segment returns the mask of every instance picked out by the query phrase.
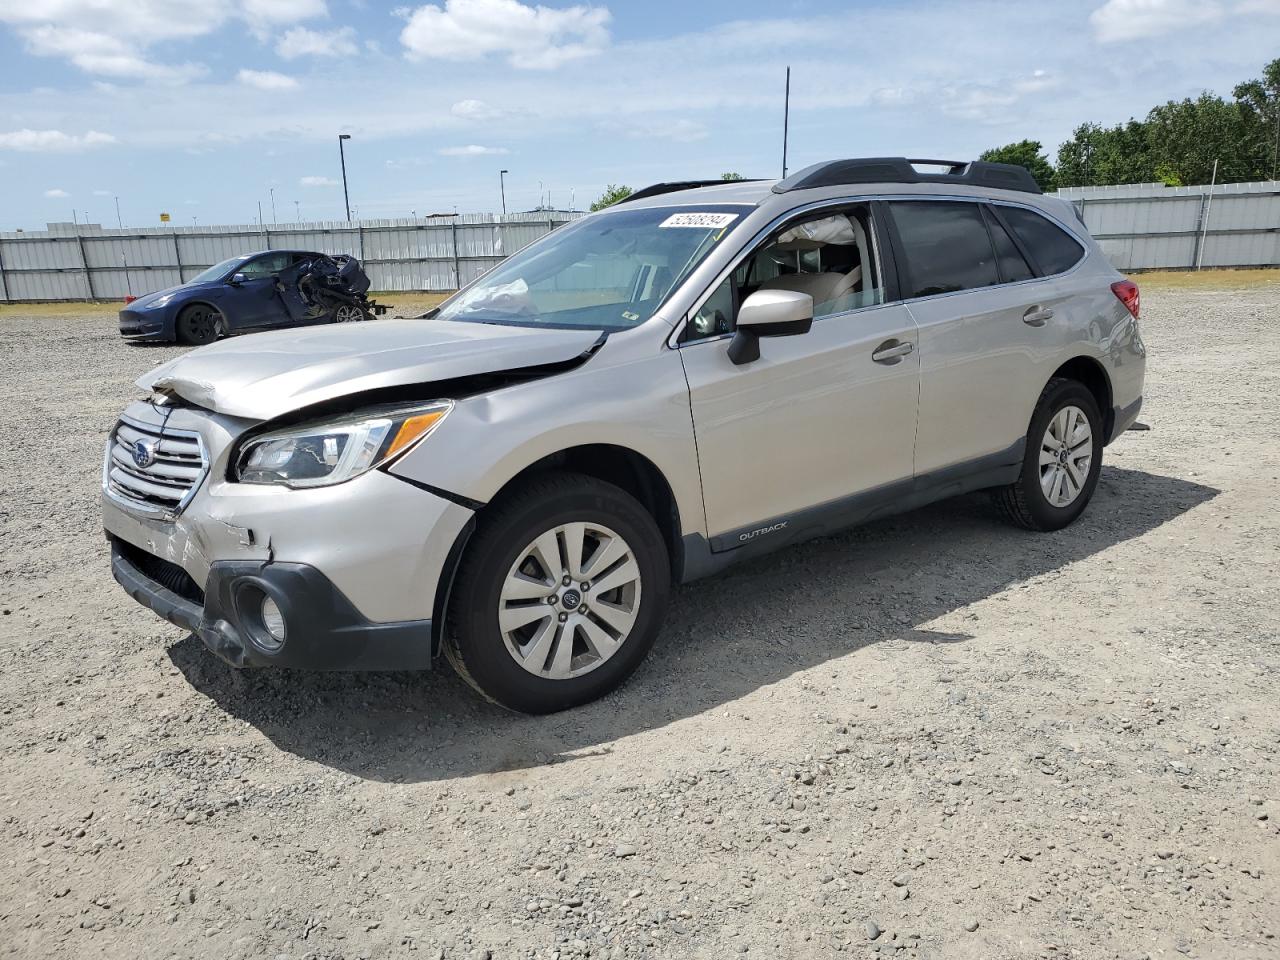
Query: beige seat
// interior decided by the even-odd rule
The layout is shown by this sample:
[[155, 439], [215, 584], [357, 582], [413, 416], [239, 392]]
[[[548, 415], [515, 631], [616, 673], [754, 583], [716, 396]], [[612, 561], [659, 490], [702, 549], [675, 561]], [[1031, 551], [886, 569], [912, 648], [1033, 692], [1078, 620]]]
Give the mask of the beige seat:
[[760, 289], [771, 290], [787, 290], [809, 294], [813, 299], [816, 309], [822, 304], [835, 300], [852, 291], [861, 279], [862, 271], [861, 265], [846, 273], [831, 272], [812, 274], [786, 274], [765, 281], [760, 285]]

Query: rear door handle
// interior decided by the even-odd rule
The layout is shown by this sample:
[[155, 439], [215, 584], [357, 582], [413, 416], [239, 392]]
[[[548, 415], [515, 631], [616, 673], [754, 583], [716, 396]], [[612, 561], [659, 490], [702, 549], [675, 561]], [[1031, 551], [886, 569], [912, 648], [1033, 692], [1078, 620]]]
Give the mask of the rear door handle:
[[881, 344], [872, 355], [873, 361], [889, 365], [898, 363], [904, 357], [910, 354], [914, 349], [914, 343], [890, 339]]
[[1029, 325], [1039, 327], [1044, 325], [1047, 320], [1051, 319], [1054, 315], [1054, 311], [1050, 308], [1041, 308], [1037, 306], [1029, 309], [1024, 313], [1022, 318], [1024, 322]]

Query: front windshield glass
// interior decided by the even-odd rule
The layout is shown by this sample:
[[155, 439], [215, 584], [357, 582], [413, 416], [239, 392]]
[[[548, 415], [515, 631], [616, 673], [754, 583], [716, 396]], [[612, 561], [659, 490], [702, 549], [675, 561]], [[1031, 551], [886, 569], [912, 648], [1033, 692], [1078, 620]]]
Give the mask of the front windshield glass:
[[442, 319], [523, 326], [582, 327], [612, 331], [633, 327], [648, 319], [677, 285], [742, 221], [751, 208], [741, 205], [715, 207], [683, 206], [611, 211], [572, 222], [505, 261], [439, 310]]
[[193, 283], [208, 282], [219, 280], [230, 273], [232, 269], [246, 260], [247, 256], [237, 256], [210, 267], [187, 282]]

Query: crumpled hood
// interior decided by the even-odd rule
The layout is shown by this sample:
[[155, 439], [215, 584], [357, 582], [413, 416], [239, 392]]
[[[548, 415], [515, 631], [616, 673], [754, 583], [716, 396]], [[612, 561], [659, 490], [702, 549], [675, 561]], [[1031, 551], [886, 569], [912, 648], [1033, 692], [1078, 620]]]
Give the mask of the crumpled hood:
[[326, 400], [373, 389], [430, 382], [572, 360], [587, 351], [602, 335], [598, 330], [537, 329], [453, 321], [415, 319], [356, 323], [263, 333], [232, 338], [196, 350], [154, 368], [136, 382], [143, 390], [170, 390], [191, 403], [234, 417], [264, 420]]

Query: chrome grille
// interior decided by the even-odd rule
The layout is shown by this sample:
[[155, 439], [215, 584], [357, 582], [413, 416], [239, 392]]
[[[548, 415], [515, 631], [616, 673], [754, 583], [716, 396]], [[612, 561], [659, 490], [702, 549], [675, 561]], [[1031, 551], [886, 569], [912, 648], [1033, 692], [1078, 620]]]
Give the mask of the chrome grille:
[[[108, 495], [134, 509], [146, 513], [172, 517], [181, 512], [205, 476], [208, 466], [207, 457], [200, 436], [193, 432], [142, 424], [132, 420], [121, 419], [112, 431], [108, 444], [104, 475], [104, 486]], [[154, 460], [141, 466], [133, 456], [139, 441], [154, 444]]]

